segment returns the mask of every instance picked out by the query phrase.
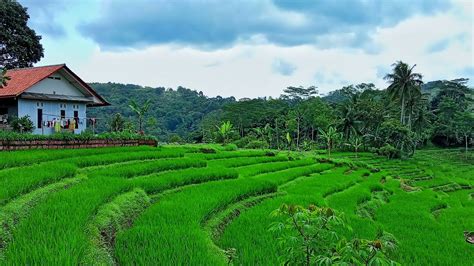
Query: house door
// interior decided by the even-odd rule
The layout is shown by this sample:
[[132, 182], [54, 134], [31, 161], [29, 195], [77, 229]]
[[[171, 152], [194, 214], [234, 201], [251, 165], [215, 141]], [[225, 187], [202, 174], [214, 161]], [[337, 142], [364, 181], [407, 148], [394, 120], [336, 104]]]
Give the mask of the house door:
[[41, 109], [37, 109], [37, 128], [42, 128], [43, 118], [43, 110]]
[[74, 111], [75, 128], [76, 129], [78, 129], [79, 120], [79, 116], [78, 111]]

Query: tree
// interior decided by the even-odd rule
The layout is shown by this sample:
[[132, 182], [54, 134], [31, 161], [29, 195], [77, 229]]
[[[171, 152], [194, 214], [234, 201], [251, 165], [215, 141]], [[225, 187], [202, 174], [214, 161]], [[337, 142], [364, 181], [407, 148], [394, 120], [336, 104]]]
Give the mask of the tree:
[[110, 123], [110, 128], [111, 132], [122, 132], [125, 128], [125, 121], [121, 115], [120, 113], [116, 113], [113, 117]]
[[131, 109], [137, 114], [138, 118], [139, 132], [142, 133], [143, 133], [143, 121], [144, 117], [148, 111], [151, 104], [151, 100], [147, 100], [144, 104], [140, 106], [133, 100], [132, 99], [129, 105], [130, 109]]
[[233, 126], [230, 121], [225, 121], [227, 122], [223, 122], [218, 128], [217, 126], [218, 130], [218, 131], [221, 136], [223, 141], [223, 145], [227, 144], [228, 139], [230, 134], [232, 131]]
[[10, 80], [10, 77], [6, 75], [7, 69], [5, 68], [0, 70], [0, 89], [6, 86], [7, 85], [7, 81]]
[[2, 0], [0, 3], [0, 68], [5, 68], [9, 69], [23, 67], [30, 67], [34, 63], [38, 62], [44, 55], [42, 45], [40, 44], [41, 36], [36, 35], [35, 31], [28, 27], [27, 23], [29, 16], [25, 7], [21, 6], [21, 4], [14, 0]]
[[392, 99], [392, 100], [397, 99], [399, 100], [401, 108], [400, 118], [400, 122], [403, 126], [406, 123], [405, 118], [407, 100], [409, 100], [412, 96], [420, 91], [420, 87], [423, 83], [421, 74], [413, 72], [413, 70], [416, 65], [409, 67], [409, 65], [401, 61], [399, 61], [392, 65], [394, 67], [392, 73], [388, 74], [383, 78], [391, 83], [387, 89], [387, 90]]
[[455, 116], [455, 128], [456, 134], [458, 137], [458, 139], [462, 139], [464, 141], [465, 151], [465, 152], [467, 156], [469, 140], [473, 135], [474, 133], [474, 115], [472, 111], [466, 110], [468, 111], [464, 110], [462, 111], [458, 111]]
[[326, 141], [328, 151], [328, 155], [330, 158], [331, 154], [331, 150], [333, 147], [335, 143], [336, 139], [340, 138], [341, 134], [337, 132], [336, 128], [332, 127], [328, 127], [327, 131], [320, 129], [320, 133], [321, 135]]
[[284, 94], [280, 97], [283, 99], [298, 101], [308, 99], [318, 94], [317, 87], [313, 86], [309, 86], [308, 88], [305, 88], [301, 86], [297, 87], [290, 86], [285, 89], [284, 90]]

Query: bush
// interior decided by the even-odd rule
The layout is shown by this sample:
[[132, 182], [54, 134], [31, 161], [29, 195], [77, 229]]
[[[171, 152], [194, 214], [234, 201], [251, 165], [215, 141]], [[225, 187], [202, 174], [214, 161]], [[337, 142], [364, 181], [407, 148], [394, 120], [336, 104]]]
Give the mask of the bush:
[[254, 141], [249, 142], [245, 147], [245, 148], [250, 149], [264, 149], [268, 147], [268, 143], [265, 141], [254, 140]]
[[377, 150], [377, 154], [380, 155], [385, 156], [389, 159], [395, 158], [399, 158], [401, 157], [400, 150], [396, 149], [396, 148], [389, 144], [387, 144]]
[[34, 124], [33, 123], [28, 115], [21, 117], [14, 117], [10, 122], [11, 125], [14, 131], [20, 133], [30, 133], [32, 132], [34, 128]]
[[236, 151], [238, 148], [238, 146], [234, 144], [228, 144], [224, 146], [223, 145], [223, 150], [226, 151]]
[[253, 136], [245, 136], [247, 137], [243, 137], [232, 142], [239, 148], [245, 148], [250, 142], [258, 140]]
[[175, 134], [171, 134], [168, 139], [168, 142], [171, 143], [178, 143], [180, 144], [185, 142], [183, 140], [179, 135]]
[[216, 152], [216, 150], [212, 148], [201, 148], [200, 147], [199, 152], [206, 154], [215, 154]]
[[0, 131], [0, 141], [21, 141], [44, 140], [53, 140], [70, 141], [74, 140], [85, 141], [96, 139], [101, 140], [156, 140], [156, 138], [152, 136], [136, 134], [136, 133], [123, 132], [105, 133], [95, 135], [90, 132], [86, 131], [80, 134], [75, 134], [67, 132], [63, 133], [59, 133], [51, 135], [38, 135], [27, 133], [21, 133], [5, 131]]

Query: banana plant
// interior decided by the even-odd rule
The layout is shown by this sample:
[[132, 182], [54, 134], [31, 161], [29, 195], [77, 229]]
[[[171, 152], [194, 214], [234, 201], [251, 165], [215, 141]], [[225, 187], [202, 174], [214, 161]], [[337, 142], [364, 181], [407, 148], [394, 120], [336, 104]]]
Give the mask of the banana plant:
[[335, 127], [329, 127], [327, 130], [327, 131], [320, 129], [320, 134], [326, 141], [328, 153], [329, 158], [331, 155], [331, 151], [334, 146], [337, 139], [341, 138], [341, 133], [338, 133]]
[[230, 121], [225, 121], [219, 126], [217, 126], [218, 131], [221, 136], [223, 140], [223, 144], [224, 146], [227, 142], [230, 134], [232, 132], [233, 126]]
[[141, 106], [137, 104], [134, 100], [131, 100], [129, 107], [136, 113], [138, 117], [139, 131], [141, 133], [143, 133], [143, 121], [144, 117], [148, 111], [150, 107], [151, 103], [151, 100], [149, 99], [142, 105]]

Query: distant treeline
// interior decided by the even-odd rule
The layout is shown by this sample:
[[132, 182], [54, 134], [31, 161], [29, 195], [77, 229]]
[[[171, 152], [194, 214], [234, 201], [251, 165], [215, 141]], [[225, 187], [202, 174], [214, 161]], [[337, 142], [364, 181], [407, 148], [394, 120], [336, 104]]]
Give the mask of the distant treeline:
[[[280, 98], [265, 98], [236, 100], [235, 98], [207, 97], [203, 93], [182, 87], [171, 89], [162, 87], [154, 88], [128, 84], [108, 83], [95, 83], [89, 84], [112, 104], [108, 107], [88, 109], [88, 116], [99, 118], [97, 132], [113, 131], [114, 117], [119, 113], [125, 123], [124, 127], [136, 128], [136, 115], [129, 107], [131, 99], [142, 105], [149, 99], [151, 105], [144, 117], [144, 131], [162, 141], [181, 142], [219, 142], [218, 127], [225, 121], [230, 121], [234, 127], [230, 139], [241, 146], [265, 146], [275, 148], [285, 148], [287, 144], [286, 134], [291, 137], [293, 146], [298, 149], [317, 143], [324, 145], [324, 141], [320, 137], [321, 132], [333, 126], [341, 135], [340, 144], [349, 143], [353, 137], [361, 137], [363, 143], [371, 142], [371, 146], [383, 146], [382, 139], [387, 138], [397, 141], [397, 134], [403, 139], [407, 134], [402, 131], [407, 130], [414, 134], [409, 138], [415, 141], [418, 147], [432, 142], [442, 146], [454, 146], [469, 145], [473, 134], [462, 133], [463, 111], [472, 110], [472, 89], [467, 87], [467, 78], [449, 81], [433, 81], [421, 85], [421, 95], [408, 95], [404, 107], [403, 119], [401, 117], [400, 100], [388, 90], [377, 89], [373, 84], [350, 85], [334, 91], [323, 97], [316, 96], [316, 87], [287, 87]], [[469, 117], [464, 117], [464, 123], [469, 123]]]

